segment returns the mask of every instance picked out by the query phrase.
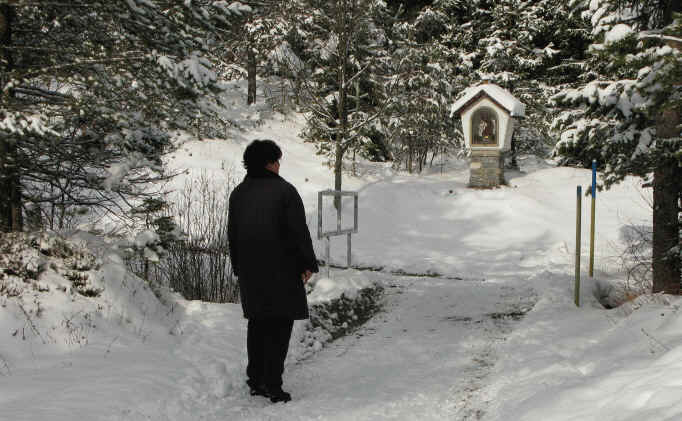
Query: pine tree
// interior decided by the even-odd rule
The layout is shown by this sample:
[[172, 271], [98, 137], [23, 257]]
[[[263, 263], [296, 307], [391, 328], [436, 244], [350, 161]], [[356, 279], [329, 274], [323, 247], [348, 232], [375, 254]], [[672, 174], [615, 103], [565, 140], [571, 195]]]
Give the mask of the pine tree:
[[375, 18], [385, 16], [386, 6], [382, 1], [366, 0], [306, 0], [301, 3], [303, 9], [297, 13], [296, 29], [303, 39], [300, 45], [303, 49], [295, 52], [307, 66], [300, 80], [302, 88], [301, 96], [308, 119], [304, 137], [318, 144], [321, 152], [327, 154], [333, 159], [334, 175], [334, 190], [342, 190], [342, 180], [343, 160], [346, 153], [361, 144], [371, 142], [367, 132], [393, 98], [385, 94], [387, 82], [386, 78], [387, 58], [385, 51], [386, 36], [384, 28]]
[[447, 31], [441, 37], [440, 42], [453, 67], [452, 85], [456, 94], [468, 86], [487, 80], [504, 87], [526, 104], [526, 117], [521, 121], [512, 141], [512, 159], [519, 153], [548, 154], [553, 143], [550, 124], [552, 110], [547, 107], [548, 100], [562, 84], [571, 80], [578, 73], [579, 65], [575, 63], [582, 58], [584, 47], [589, 39], [585, 32], [585, 24], [580, 17], [579, 10], [562, 0], [546, 0], [534, 1], [524, 0], [478, 1], [441, 0], [435, 4], [450, 18]]
[[158, 198], [146, 198], [140, 205], [131, 209], [131, 213], [134, 218], [140, 220], [142, 229], [137, 235], [131, 246], [133, 250], [138, 256], [142, 264], [142, 268], [139, 274], [143, 279], [150, 281], [150, 264], [155, 264], [168, 254], [168, 250], [174, 245], [186, 240], [186, 235], [183, 233], [173, 217], [169, 215], [168, 208], [168, 204], [164, 199]]
[[680, 243], [681, 239], [680, 202], [682, 191], [682, 141], [680, 129], [680, 114], [682, 110], [682, 21], [679, 14], [673, 20], [673, 12], [681, 10], [681, 5], [673, 1], [592, 1], [588, 14], [592, 20], [595, 43], [591, 46], [582, 85], [562, 92], [555, 97], [556, 102], [570, 107], [556, 120], [562, 137], [557, 150], [569, 159], [585, 162], [595, 158], [603, 171], [602, 184], [607, 188], [621, 181], [628, 175], [637, 175], [653, 188], [653, 290], [680, 294]]
[[32, 0], [3, 3], [0, 7], [1, 24], [0, 85], [0, 231], [21, 230], [23, 209], [30, 205], [62, 210], [74, 206], [84, 206], [121, 214], [131, 197], [148, 195], [147, 183], [165, 177], [159, 156], [171, 145], [171, 130], [187, 127], [198, 114], [211, 115], [218, 109], [220, 88], [208, 53], [232, 15], [243, 10], [224, 1], [200, 2], [173, 2], [158, 0], [114, 0], [105, 2]]
[[242, 73], [246, 75], [248, 83], [247, 96], [247, 104], [254, 104], [256, 100], [258, 73], [263, 74], [262, 68], [267, 64], [274, 49], [282, 43], [291, 24], [289, 15], [292, 4], [278, 0], [259, 0], [257, 1], [243, 1], [248, 7], [249, 13], [233, 16], [225, 38], [221, 44], [216, 46], [213, 53], [221, 57], [226, 63], [237, 64], [241, 69]]
[[416, 168], [420, 173], [428, 159], [429, 152], [433, 160], [436, 154], [451, 148], [457, 139], [454, 121], [449, 118], [449, 105], [452, 101], [451, 71], [442, 47], [437, 41], [447, 29], [447, 16], [442, 12], [426, 7], [416, 17], [413, 23], [402, 23], [394, 25], [393, 37], [396, 48], [393, 54], [393, 60], [400, 67], [394, 70], [400, 73], [396, 93], [397, 100], [387, 116], [387, 127], [393, 140], [392, 146], [396, 163], [404, 163], [410, 173]]

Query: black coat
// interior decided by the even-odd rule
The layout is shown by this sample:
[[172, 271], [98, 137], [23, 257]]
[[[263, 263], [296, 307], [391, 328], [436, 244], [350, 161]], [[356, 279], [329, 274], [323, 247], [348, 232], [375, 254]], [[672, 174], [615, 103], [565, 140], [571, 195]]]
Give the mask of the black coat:
[[303, 319], [309, 317], [305, 290], [301, 275], [307, 270], [318, 273], [318, 266], [306, 220], [303, 203], [295, 187], [273, 172], [264, 169], [257, 172], [251, 171], [233, 191], [229, 197], [228, 237], [231, 261], [234, 273], [238, 276], [243, 311], [246, 318], [280, 317]]

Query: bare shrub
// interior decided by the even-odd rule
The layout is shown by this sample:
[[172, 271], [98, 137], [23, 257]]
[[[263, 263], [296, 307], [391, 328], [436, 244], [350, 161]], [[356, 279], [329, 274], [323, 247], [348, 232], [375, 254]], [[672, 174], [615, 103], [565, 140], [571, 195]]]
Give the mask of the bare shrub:
[[10, 367], [6, 359], [0, 354], [0, 376], [7, 376], [11, 375], [11, 372]]
[[625, 248], [620, 258], [622, 265], [626, 272], [626, 292], [633, 297], [640, 295], [651, 290], [652, 284], [652, 256], [653, 228], [650, 226], [642, 226], [628, 225], [621, 228], [621, 235]]
[[85, 311], [77, 311], [68, 315], [64, 314], [61, 324], [66, 334], [65, 341], [67, 345], [84, 347], [89, 343], [89, 334], [94, 330], [95, 326], [93, 315]]
[[184, 241], [175, 242], [168, 248], [166, 257], [157, 265], [155, 273], [159, 281], [180, 293], [186, 298], [215, 302], [239, 302], [239, 291], [237, 281], [233, 273], [229, 257], [227, 232], [228, 198], [235, 184], [235, 178], [232, 171], [226, 170], [219, 184], [211, 179], [205, 172], [197, 178], [188, 180], [173, 204], [169, 207], [169, 211], [187, 237]]
[[624, 225], [620, 231], [621, 242], [625, 245], [615, 259], [620, 272], [624, 274], [624, 279], [611, 280], [605, 279], [596, 281], [593, 293], [599, 302], [606, 308], [615, 308], [638, 297], [651, 291], [652, 287], [652, 248], [653, 230], [651, 226], [631, 225]]

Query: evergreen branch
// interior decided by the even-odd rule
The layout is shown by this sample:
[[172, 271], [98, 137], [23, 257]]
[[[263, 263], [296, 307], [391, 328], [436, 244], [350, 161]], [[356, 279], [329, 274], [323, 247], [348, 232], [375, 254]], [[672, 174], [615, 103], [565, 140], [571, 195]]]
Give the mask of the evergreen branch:
[[[18, 51], [22, 50], [39, 51], [46, 51], [52, 53], [54, 53], [58, 51], [54, 48], [46, 48], [27, 46], [7, 45], [2, 46], [2, 48], [6, 50], [13, 50]], [[76, 49], [72, 50], [66, 50], [69, 51], [76, 51]]]
[[61, 103], [69, 99], [73, 99], [72, 97], [58, 92], [50, 91], [38, 88], [30, 88], [18, 87], [16, 88], [12, 88], [12, 92], [33, 96], [37, 96]]
[[682, 38], [666, 35], [654, 34], [644, 32], [646, 33], [642, 33], [638, 34], [638, 39], [658, 39], [664, 41], [669, 41], [682, 44]]
[[106, 64], [120, 63], [125, 62], [142, 61], [150, 56], [144, 56], [128, 57], [116, 58], [93, 60], [81, 60], [69, 63], [47, 67], [34, 72], [23, 75], [24, 78], [28, 78], [35, 77], [56, 71], [77, 67], [85, 65]]
[[13, 7], [38, 6], [45, 6], [68, 7], [70, 8], [75, 7], [89, 8], [92, 5], [86, 3], [74, 4], [74, 2], [69, 3], [57, 2], [30, 1], [11, 0], [1, 2], [0, 4], [7, 4]]
[[358, 130], [362, 128], [371, 122], [383, 115], [390, 105], [392, 105], [397, 101], [393, 95], [393, 91], [398, 85], [398, 79], [394, 78], [392, 83], [387, 91], [387, 98], [392, 98], [386, 100], [378, 111], [370, 117], [355, 125], [348, 131], [355, 132], [355, 134], [349, 137], [344, 143], [345, 148], [349, 147], [350, 145], [360, 134]]
[[373, 64], [371, 60], [367, 65], [361, 69], [356, 73], [348, 80], [344, 81], [343, 85], [340, 89], [345, 89], [361, 74], [372, 64]]

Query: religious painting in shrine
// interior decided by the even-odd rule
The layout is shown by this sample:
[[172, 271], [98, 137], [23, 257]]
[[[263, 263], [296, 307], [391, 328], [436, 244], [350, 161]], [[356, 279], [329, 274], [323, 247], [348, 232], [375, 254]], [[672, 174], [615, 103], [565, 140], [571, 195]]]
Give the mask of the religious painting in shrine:
[[472, 117], [472, 123], [471, 128], [472, 132], [471, 137], [471, 146], [499, 146], [499, 126], [497, 114], [492, 108], [484, 107], [475, 111]]

